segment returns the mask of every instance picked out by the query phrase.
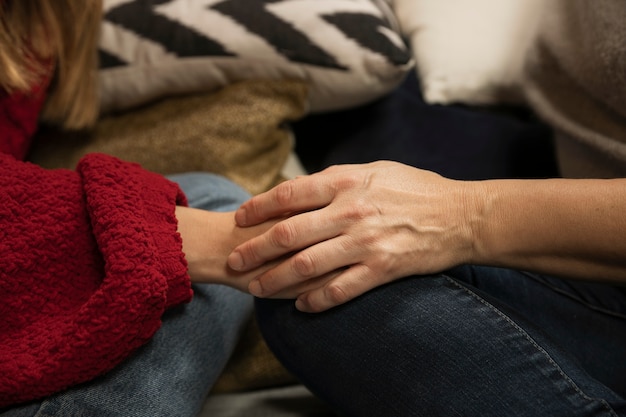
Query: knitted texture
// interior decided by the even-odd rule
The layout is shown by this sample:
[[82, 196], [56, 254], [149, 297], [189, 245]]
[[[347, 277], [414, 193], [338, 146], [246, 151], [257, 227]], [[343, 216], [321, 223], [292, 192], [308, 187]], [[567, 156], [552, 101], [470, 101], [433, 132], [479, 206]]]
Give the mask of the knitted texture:
[[168, 307], [191, 300], [192, 293], [175, 216], [175, 205], [186, 205], [186, 199], [177, 185], [134, 164], [101, 154], [91, 154], [82, 159], [75, 170], [48, 170], [14, 159], [26, 154], [41, 103], [32, 96], [5, 96], [0, 99], [0, 160], [0, 324], [0, 408], [46, 396], [91, 379], [111, 369], [148, 340], [160, 328], [162, 314]]

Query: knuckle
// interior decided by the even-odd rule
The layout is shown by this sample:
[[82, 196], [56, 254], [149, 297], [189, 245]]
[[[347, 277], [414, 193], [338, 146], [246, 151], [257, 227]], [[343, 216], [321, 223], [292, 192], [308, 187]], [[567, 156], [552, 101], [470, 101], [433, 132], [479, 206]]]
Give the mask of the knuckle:
[[395, 268], [394, 267], [395, 264], [394, 259], [391, 255], [386, 254], [380, 258], [377, 263], [375, 263], [372, 269], [379, 272], [382, 275], [387, 275], [393, 272]]
[[370, 163], [370, 166], [373, 168], [383, 168], [387, 167], [391, 164], [393, 164], [389, 161], [383, 160], [378, 160]]
[[359, 198], [354, 201], [351, 205], [346, 208], [344, 215], [350, 220], [357, 221], [365, 219], [373, 215], [377, 212], [376, 208], [372, 204], [371, 202], [364, 200], [366, 199]]
[[261, 198], [257, 197], [254, 197], [245, 202], [243, 206], [247, 209], [246, 210], [254, 216], [259, 216], [262, 210], [262, 203]]
[[313, 259], [307, 252], [302, 252], [295, 255], [293, 259], [293, 270], [295, 274], [303, 278], [309, 278], [316, 275], [316, 267], [315, 263]]
[[396, 263], [396, 258], [389, 246], [382, 244], [378, 238], [375, 238], [366, 244], [370, 247], [370, 251], [373, 255], [369, 257], [365, 265], [367, 277], [376, 276], [383, 276], [387, 275], [393, 271], [397, 262]]
[[349, 190], [357, 187], [363, 183], [362, 179], [357, 175], [349, 173], [336, 178], [334, 183], [336, 190]]
[[315, 308], [311, 302], [311, 293], [309, 292], [310, 293], [305, 293], [301, 294], [297, 297], [297, 301], [300, 306], [304, 308], [305, 311], [310, 312], [316, 312], [320, 310]]
[[246, 243], [241, 246], [238, 250], [243, 259], [246, 260], [246, 263], [254, 263], [258, 261], [259, 257], [256, 250], [254, 245], [250, 242], [251, 243]]
[[345, 170], [345, 165], [343, 164], [334, 164], [324, 168], [321, 172], [321, 173], [326, 174], [332, 174], [330, 175], [338, 174]]
[[330, 282], [327, 286], [324, 292], [326, 297], [333, 305], [337, 305], [342, 304], [350, 300], [350, 296], [340, 284], [336, 282]]
[[385, 248], [381, 241], [383, 238], [380, 234], [375, 231], [370, 229], [363, 232], [362, 239], [362, 245], [368, 248], [372, 252], [377, 253], [375, 254], [385, 256], [382, 252]]
[[291, 181], [286, 181], [278, 185], [275, 190], [274, 196], [276, 203], [280, 206], [287, 206], [291, 201], [293, 197], [295, 192], [294, 188], [295, 186], [295, 182], [290, 180]]
[[298, 299], [301, 304], [306, 307], [306, 311], [313, 313], [317, 313], [325, 310], [329, 307], [324, 305], [318, 300], [317, 300], [314, 293], [312, 292], [301, 295]]
[[271, 271], [267, 271], [260, 277], [259, 277], [258, 281], [264, 295], [271, 295], [275, 290], [274, 286], [275, 280], [275, 274]]
[[277, 247], [285, 249], [289, 249], [294, 246], [297, 238], [297, 234], [295, 229], [292, 224], [288, 221], [283, 221], [273, 226], [273, 230], [271, 236], [272, 244]]

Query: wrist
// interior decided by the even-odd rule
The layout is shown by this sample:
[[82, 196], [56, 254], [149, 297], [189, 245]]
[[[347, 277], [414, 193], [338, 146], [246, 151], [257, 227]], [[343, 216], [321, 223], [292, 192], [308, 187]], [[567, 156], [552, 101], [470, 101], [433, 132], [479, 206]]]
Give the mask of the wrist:
[[226, 259], [235, 242], [232, 242], [233, 238], [234, 220], [233, 213], [225, 212], [213, 212], [185, 207], [176, 207], [176, 214], [178, 221], [178, 230], [183, 242], [183, 250], [188, 266], [189, 274], [193, 282], [216, 282], [224, 276], [226, 268]]
[[243, 228], [236, 226], [234, 212], [216, 212], [177, 206], [176, 213], [178, 220], [178, 230], [181, 235], [185, 257], [188, 265], [188, 272], [193, 282], [220, 284], [227, 285], [246, 292], [250, 280], [268, 268], [267, 265], [245, 273], [236, 272], [229, 267], [227, 262], [228, 256], [237, 246], [267, 230], [274, 222], [267, 222], [257, 226]]
[[487, 264], [491, 257], [490, 252], [489, 237], [493, 231], [493, 220], [494, 206], [497, 194], [491, 181], [469, 181], [464, 183], [464, 219], [468, 232], [468, 253], [464, 263], [473, 264]]

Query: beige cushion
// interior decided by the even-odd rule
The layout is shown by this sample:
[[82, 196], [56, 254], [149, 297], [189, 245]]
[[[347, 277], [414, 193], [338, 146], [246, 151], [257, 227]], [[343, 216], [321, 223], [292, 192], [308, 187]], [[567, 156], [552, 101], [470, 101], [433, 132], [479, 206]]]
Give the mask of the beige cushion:
[[83, 155], [93, 152], [103, 152], [126, 160], [140, 163], [144, 168], [158, 173], [169, 174], [193, 171], [207, 171], [224, 175], [254, 194], [265, 191], [283, 179], [282, 172], [293, 147], [292, 133], [287, 122], [303, 117], [306, 109], [307, 84], [301, 81], [245, 81], [230, 85], [216, 92], [168, 98], [150, 105], [117, 115], [108, 116], [100, 120], [93, 131], [72, 135], [49, 131], [36, 141], [31, 158], [33, 162], [48, 168], [73, 168]]
[[409, 39], [416, 62], [416, 68], [420, 79], [425, 100], [433, 104], [463, 103], [468, 104], [489, 104], [520, 101], [522, 96], [519, 89], [525, 55], [536, 33], [544, 2], [539, 0], [390, 0], [404, 35]]

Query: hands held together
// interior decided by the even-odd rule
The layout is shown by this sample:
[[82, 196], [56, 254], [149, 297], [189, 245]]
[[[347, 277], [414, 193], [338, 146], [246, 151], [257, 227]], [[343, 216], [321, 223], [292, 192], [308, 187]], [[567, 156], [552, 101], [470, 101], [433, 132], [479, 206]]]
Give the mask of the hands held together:
[[445, 178], [435, 173], [392, 162], [381, 161], [368, 164], [335, 166], [314, 174], [287, 181], [247, 201], [234, 213], [214, 213], [178, 207], [179, 230], [183, 236], [183, 246], [193, 281], [221, 283], [249, 292], [258, 297], [295, 298], [297, 309], [307, 312], [319, 312], [346, 302], [376, 287], [406, 276], [433, 274], [461, 264], [475, 264], [514, 268], [573, 278], [626, 283], [626, 216], [626, 179], [568, 179], [459, 181]]
[[409, 275], [434, 273], [471, 260], [473, 255], [473, 220], [469, 214], [474, 203], [469, 197], [468, 184], [444, 178], [434, 173], [391, 162], [376, 162], [371, 164], [334, 166], [318, 173], [290, 180], [244, 203], [235, 214], [235, 222], [243, 229], [265, 227], [265, 231], [236, 247], [228, 257], [229, 268], [242, 274], [251, 273], [255, 276], [248, 285], [249, 292], [258, 297], [296, 298], [296, 307], [303, 312], [319, 312], [348, 301], [375, 287]]

